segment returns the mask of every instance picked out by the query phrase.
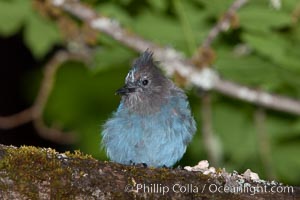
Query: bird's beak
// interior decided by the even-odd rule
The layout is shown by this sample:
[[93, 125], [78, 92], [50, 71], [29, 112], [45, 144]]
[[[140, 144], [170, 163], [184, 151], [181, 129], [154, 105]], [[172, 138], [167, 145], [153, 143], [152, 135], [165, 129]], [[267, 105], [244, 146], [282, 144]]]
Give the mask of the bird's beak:
[[117, 90], [115, 94], [118, 95], [126, 95], [130, 93], [135, 92], [136, 88], [131, 86], [130, 88], [128, 85], [126, 85], [121, 88]]

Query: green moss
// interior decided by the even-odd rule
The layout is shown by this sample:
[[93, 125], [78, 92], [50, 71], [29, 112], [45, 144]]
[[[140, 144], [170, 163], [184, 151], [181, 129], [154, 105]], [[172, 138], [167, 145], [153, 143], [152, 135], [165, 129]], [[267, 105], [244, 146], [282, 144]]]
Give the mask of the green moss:
[[94, 159], [91, 155], [85, 154], [79, 150], [75, 150], [74, 153], [72, 153], [69, 151], [68, 151], [64, 153], [67, 157], [71, 158], [86, 159]]
[[[29, 198], [38, 199], [38, 188], [35, 188], [33, 183], [39, 182], [45, 184], [49, 181], [51, 176], [54, 175], [54, 179], [48, 184], [56, 184], [59, 182], [55, 180], [62, 174], [57, 175], [56, 173], [60, 167], [60, 163], [55, 159], [54, 159], [56, 152], [50, 149], [46, 150], [42, 150], [35, 147], [29, 146], [23, 146], [19, 148], [8, 148], [6, 155], [0, 162], [1, 169], [5, 169], [8, 173], [9, 178], [16, 182], [17, 189], [21, 194], [25, 194]], [[54, 160], [49, 163], [49, 159]]]
[[[38, 148], [31, 146], [23, 146], [19, 148], [6, 148], [6, 153], [1, 155], [0, 166], [0, 170], [4, 170], [9, 174], [4, 174], [16, 183], [16, 189], [20, 194], [24, 194], [24, 197], [31, 199], [39, 199], [39, 185], [46, 185], [49, 189], [51, 195], [63, 199], [74, 194], [67, 194], [65, 188], [68, 187], [72, 178], [72, 169], [63, 163], [72, 159], [73, 165], [76, 159], [71, 158], [87, 159], [91, 159], [91, 155], [86, 155], [76, 150], [74, 154], [67, 152], [61, 155], [54, 150], [49, 148]], [[6, 188], [6, 185], [0, 185], [0, 190]], [[86, 173], [80, 170], [79, 175], [82, 176]]]

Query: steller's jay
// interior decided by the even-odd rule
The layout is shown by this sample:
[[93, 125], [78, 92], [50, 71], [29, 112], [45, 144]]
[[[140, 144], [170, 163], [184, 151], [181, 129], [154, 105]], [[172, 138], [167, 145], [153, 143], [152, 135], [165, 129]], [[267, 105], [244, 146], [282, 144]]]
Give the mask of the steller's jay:
[[152, 57], [153, 53], [147, 50], [134, 62], [132, 68], [126, 77], [125, 86], [115, 92], [122, 96], [120, 104], [117, 110], [107, 122], [103, 125], [102, 140], [102, 144], [105, 148], [108, 156], [111, 160], [122, 164], [143, 163], [149, 166], [160, 167], [164, 166], [171, 167], [182, 157], [186, 150], [187, 145], [191, 140], [196, 130], [196, 126], [190, 110], [188, 101], [184, 91], [179, 88], [170, 80], [166, 78], [156, 66], [156, 62], [154, 62]]

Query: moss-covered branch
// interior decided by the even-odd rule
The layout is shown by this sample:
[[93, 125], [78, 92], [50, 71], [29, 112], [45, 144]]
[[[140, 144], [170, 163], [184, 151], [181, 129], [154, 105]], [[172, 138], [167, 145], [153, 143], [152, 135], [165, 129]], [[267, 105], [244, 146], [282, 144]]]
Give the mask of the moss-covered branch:
[[[133, 199], [150, 198], [157, 199], [162, 197], [168, 199], [189, 199], [193, 198], [198, 199], [264, 199], [293, 199], [300, 198], [300, 187], [293, 187], [293, 191], [263, 193], [263, 192], [251, 190], [250, 188], [264, 187], [269, 191], [272, 189], [284, 188], [284, 186], [271, 182], [245, 180], [242, 176], [235, 174], [230, 175], [223, 170], [220, 170], [213, 174], [204, 175], [202, 172], [193, 172], [180, 169], [167, 169], [163, 168], [157, 169], [140, 166], [128, 166], [107, 162], [101, 162], [79, 152], [71, 153], [67, 152], [63, 153], [59, 153], [49, 148], [23, 147], [18, 148], [11, 146], [0, 145], [0, 198], [3, 199]], [[238, 192], [226, 191], [226, 188], [248, 188], [248, 191]]]

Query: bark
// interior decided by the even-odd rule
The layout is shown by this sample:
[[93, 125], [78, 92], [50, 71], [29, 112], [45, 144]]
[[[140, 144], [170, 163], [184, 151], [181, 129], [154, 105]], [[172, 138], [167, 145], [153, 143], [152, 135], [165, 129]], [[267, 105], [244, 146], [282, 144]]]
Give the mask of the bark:
[[49, 148], [40, 148], [24, 146], [19, 148], [8, 146], [0, 145], [0, 199], [162, 199], [268, 199], [300, 199], [300, 187], [292, 187], [294, 191], [277, 192], [262, 192], [251, 190], [240, 192], [228, 191], [236, 187], [244, 188], [261, 186], [271, 191], [271, 187], [278, 188], [284, 188], [277, 183], [260, 180], [252, 181], [236, 173], [230, 174], [222, 170], [206, 175], [202, 172], [189, 171], [181, 169], [151, 168], [141, 165], [131, 166], [127, 166], [110, 162], [102, 162], [76, 151], [75, 153], [59, 153]]

